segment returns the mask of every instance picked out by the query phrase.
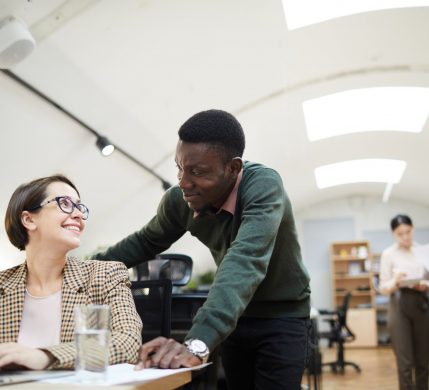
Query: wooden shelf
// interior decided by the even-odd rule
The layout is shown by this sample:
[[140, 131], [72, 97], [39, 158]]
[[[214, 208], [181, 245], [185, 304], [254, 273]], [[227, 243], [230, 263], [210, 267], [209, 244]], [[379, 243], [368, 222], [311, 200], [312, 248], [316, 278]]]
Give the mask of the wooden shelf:
[[350, 247], [363, 245], [368, 246], [368, 241], [364, 240], [354, 240], [352, 241], [345, 241], [333, 242], [332, 245], [337, 245], [346, 246]]
[[349, 256], [334, 255], [332, 258], [333, 261], [364, 261], [369, 259], [367, 257]]
[[[358, 334], [356, 340], [353, 344], [357, 346], [377, 346], [377, 338], [376, 311], [374, 303], [375, 292], [372, 280], [373, 278], [371, 267], [371, 255], [369, 243], [366, 241], [348, 241], [346, 242], [335, 242], [331, 244], [331, 269], [333, 305], [335, 307], [341, 306], [345, 295], [350, 291], [349, 309], [354, 321], [350, 320], [351, 324], [355, 333], [359, 330], [363, 334]], [[362, 324], [365, 324], [364, 328], [370, 329], [370, 331], [360, 329]], [[359, 291], [363, 287], [367, 287], [368, 290]]]
[[[369, 297], [373, 294], [369, 291], [352, 291], [351, 297], [357, 296], [355, 297], [362, 296], [369, 296]], [[346, 293], [344, 292], [336, 292], [334, 296], [341, 297], [345, 296]]]
[[362, 279], [367, 280], [369, 276], [369, 274], [363, 274], [361, 275], [351, 275], [339, 276], [335, 276], [334, 279], [339, 280], [349, 280]]

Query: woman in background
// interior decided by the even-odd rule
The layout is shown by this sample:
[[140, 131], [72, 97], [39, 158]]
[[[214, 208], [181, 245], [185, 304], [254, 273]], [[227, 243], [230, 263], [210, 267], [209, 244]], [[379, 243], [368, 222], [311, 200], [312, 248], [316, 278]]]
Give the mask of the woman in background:
[[[383, 294], [390, 295], [389, 314], [389, 329], [397, 364], [400, 390], [428, 390], [429, 338], [429, 309], [427, 293], [428, 289], [427, 278], [428, 274], [424, 267], [423, 263], [418, 260], [413, 250], [416, 245], [413, 241], [413, 223], [408, 215], [397, 215], [391, 221], [391, 227], [396, 243], [383, 251], [380, 266], [380, 289]], [[421, 279], [410, 282], [406, 279]]]
[[78, 247], [89, 211], [81, 202], [79, 192], [71, 181], [61, 174], [32, 181], [17, 188], [11, 198], [6, 212], [5, 225], [8, 236], [13, 245], [27, 253], [24, 264], [0, 272], [0, 369], [17, 366], [33, 369], [60, 368], [73, 368], [76, 354], [74, 339], [74, 306], [85, 304], [105, 304], [110, 306], [111, 316], [111, 336], [109, 344], [109, 364], [136, 362], [141, 341], [141, 321], [137, 313], [129, 287], [128, 271], [121, 262], [79, 261], [66, 255], [69, 251]]

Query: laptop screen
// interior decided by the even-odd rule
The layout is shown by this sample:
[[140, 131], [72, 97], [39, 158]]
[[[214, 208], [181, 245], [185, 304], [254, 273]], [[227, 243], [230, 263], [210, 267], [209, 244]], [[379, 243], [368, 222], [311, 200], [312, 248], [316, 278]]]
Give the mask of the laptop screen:
[[36, 381], [44, 379], [73, 375], [75, 371], [51, 371], [47, 370], [39, 371], [26, 370], [20, 371], [0, 371], [0, 386], [12, 384], [25, 382]]

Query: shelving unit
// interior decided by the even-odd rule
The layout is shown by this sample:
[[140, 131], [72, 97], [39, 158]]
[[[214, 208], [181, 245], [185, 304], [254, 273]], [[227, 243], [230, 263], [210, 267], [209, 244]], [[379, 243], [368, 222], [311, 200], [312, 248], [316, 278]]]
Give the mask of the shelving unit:
[[337, 307], [342, 304], [344, 296], [348, 291], [352, 291], [349, 308], [370, 308], [374, 306], [375, 291], [372, 284], [371, 261], [371, 255], [368, 241], [352, 241], [350, 242], [334, 242], [331, 246], [331, 265], [333, 288], [334, 306]]
[[387, 321], [388, 313], [389, 297], [381, 294], [378, 291], [379, 281], [380, 261], [381, 253], [373, 254], [372, 253], [371, 270], [373, 277], [373, 286], [375, 293], [374, 305], [376, 312], [376, 316], [378, 336], [378, 345], [390, 345], [390, 335], [388, 331]]
[[377, 346], [377, 334], [375, 300], [375, 291], [372, 280], [373, 276], [371, 266], [371, 255], [369, 241], [350, 241], [348, 242], [335, 242], [331, 244], [331, 268], [333, 295], [333, 303], [334, 307], [338, 307], [342, 305], [345, 296], [347, 292], [351, 292], [347, 322], [351, 330], [355, 333], [356, 339], [351, 343], [346, 344], [350, 346], [362, 347]]

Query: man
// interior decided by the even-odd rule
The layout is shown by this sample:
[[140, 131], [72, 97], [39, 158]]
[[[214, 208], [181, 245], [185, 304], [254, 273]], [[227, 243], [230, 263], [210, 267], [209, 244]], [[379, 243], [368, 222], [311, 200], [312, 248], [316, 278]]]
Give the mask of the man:
[[216, 109], [195, 114], [180, 127], [175, 159], [178, 170], [178, 185], [169, 189], [162, 198], [155, 217], [139, 231], [129, 236], [94, 258], [110, 260], [121, 259], [130, 268], [167, 249], [187, 231], [204, 243], [210, 250], [218, 267], [217, 273], [206, 302], [198, 312], [183, 345], [171, 339], [159, 338], [144, 344], [140, 351], [140, 367], [156, 366], [165, 367], [195, 366], [207, 360], [208, 353], [221, 343], [221, 354], [228, 387], [232, 389], [299, 389], [307, 355], [310, 300], [309, 277], [302, 263], [291, 206], [278, 172], [259, 164], [241, 161], [246, 141], [241, 125], [231, 114]]

